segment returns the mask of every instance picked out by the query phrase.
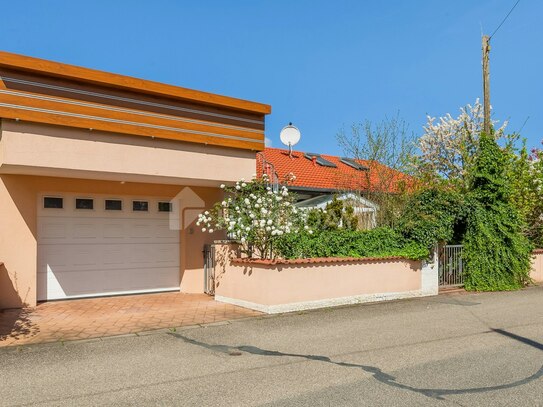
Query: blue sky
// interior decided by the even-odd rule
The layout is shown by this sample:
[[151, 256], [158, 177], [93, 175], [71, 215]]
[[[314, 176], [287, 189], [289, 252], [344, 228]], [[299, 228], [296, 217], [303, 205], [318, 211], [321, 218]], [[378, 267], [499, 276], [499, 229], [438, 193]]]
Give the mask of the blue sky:
[[[514, 0], [486, 1], [443, 0], [383, 1], [305, 1], [261, 0], [197, 1], [133, 0], [53, 1], [5, 1], [0, 29], [0, 49], [9, 51], [272, 104], [272, 113], [267, 120], [267, 135], [275, 146], [281, 146], [278, 135], [281, 128], [290, 120], [302, 130], [301, 150], [341, 154], [335, 136], [340, 128], [367, 119], [374, 121], [399, 113], [419, 135], [427, 115], [439, 116], [449, 112], [456, 116], [459, 107], [481, 96], [481, 28], [489, 35], [514, 4]], [[522, 132], [530, 146], [539, 146], [542, 136], [543, 55], [540, 50], [543, 37], [543, 1], [522, 0], [492, 41], [491, 62], [491, 94], [495, 119], [510, 119], [509, 131], [518, 131], [529, 116]]]

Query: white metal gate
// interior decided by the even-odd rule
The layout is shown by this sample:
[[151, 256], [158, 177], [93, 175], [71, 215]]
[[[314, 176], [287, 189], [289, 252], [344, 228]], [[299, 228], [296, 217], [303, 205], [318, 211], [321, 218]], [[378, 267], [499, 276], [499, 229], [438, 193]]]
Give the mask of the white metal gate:
[[463, 252], [463, 245], [446, 245], [441, 248], [439, 255], [439, 285], [443, 287], [449, 287], [462, 286], [464, 283], [464, 264], [462, 256]]

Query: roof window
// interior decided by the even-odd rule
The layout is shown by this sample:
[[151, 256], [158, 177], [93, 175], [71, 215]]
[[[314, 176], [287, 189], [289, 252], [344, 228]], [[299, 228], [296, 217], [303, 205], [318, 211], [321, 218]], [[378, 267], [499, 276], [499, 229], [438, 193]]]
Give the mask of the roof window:
[[369, 170], [369, 167], [366, 166], [361, 164], [354, 159], [350, 158], [342, 157], [340, 160], [342, 163], [347, 165], [357, 170], [361, 171], [365, 171]]
[[333, 163], [323, 158], [320, 154], [312, 153], [306, 153], [305, 152], [304, 157], [312, 161], [315, 160], [317, 164], [318, 164], [325, 167], [337, 168], [337, 166]]

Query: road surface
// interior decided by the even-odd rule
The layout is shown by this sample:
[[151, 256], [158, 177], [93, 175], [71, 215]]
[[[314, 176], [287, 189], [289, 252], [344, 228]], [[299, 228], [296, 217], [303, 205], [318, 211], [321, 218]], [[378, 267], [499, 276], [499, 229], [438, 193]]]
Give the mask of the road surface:
[[543, 406], [543, 286], [517, 292], [470, 294], [451, 294], [434, 297], [368, 305], [362, 305], [244, 320], [222, 325], [94, 341], [0, 349], [0, 405], [79, 406], [116, 405], [245, 406]]

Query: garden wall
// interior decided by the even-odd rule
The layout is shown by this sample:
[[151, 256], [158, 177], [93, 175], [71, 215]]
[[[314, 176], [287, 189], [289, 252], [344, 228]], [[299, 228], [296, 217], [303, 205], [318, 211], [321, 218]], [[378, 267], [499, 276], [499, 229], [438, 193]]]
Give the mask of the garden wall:
[[537, 249], [533, 251], [532, 267], [530, 277], [537, 283], [543, 283], [543, 249]]
[[438, 295], [438, 270], [436, 257], [430, 262], [413, 261], [398, 257], [357, 259], [353, 258], [327, 258], [273, 261], [235, 258], [235, 246], [224, 244], [215, 244], [215, 300], [238, 305], [267, 313], [277, 313], [341, 305], [434, 295]]

